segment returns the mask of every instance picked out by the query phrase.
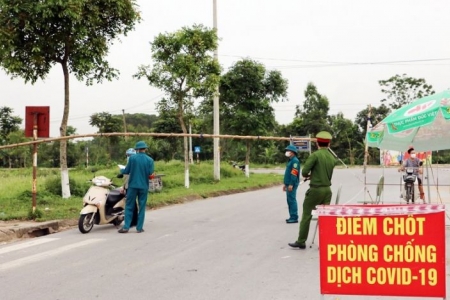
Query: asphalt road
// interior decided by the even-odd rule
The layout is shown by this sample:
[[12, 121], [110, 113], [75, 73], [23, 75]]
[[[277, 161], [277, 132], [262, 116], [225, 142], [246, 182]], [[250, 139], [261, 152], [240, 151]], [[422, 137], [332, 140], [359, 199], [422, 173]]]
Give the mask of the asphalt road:
[[[83, 235], [76, 229], [37, 238], [0, 246], [0, 299], [15, 300], [31, 299], [35, 300], [108, 299], [183, 299], [187, 300], [214, 299], [278, 299], [282, 300], [299, 299], [320, 299], [318, 240], [312, 247], [305, 250], [291, 249], [286, 243], [295, 241], [298, 233], [298, 224], [286, 224], [284, 220], [288, 217], [286, 201], [280, 187], [267, 189], [185, 203], [147, 212], [144, 233], [137, 234], [133, 228], [128, 234], [119, 234], [113, 226], [97, 226], [88, 234]], [[332, 183], [334, 192], [342, 185], [340, 204], [351, 204], [375, 196], [375, 186], [380, 175], [384, 174], [386, 182], [398, 185], [386, 185], [383, 200], [389, 203], [400, 203], [398, 184], [400, 176], [395, 169], [369, 169], [365, 177], [360, 169], [337, 169]], [[326, 295], [321, 299], [406, 299], [391, 297], [343, 296]], [[441, 169], [439, 175], [439, 184], [450, 184], [450, 170]], [[442, 201], [449, 201], [449, 186], [439, 189]], [[298, 191], [299, 203], [303, 199], [307, 186], [302, 184]], [[450, 231], [447, 226], [447, 257], [450, 257], [449, 237]], [[433, 191], [434, 202], [438, 192]], [[450, 276], [447, 269], [447, 287]]]

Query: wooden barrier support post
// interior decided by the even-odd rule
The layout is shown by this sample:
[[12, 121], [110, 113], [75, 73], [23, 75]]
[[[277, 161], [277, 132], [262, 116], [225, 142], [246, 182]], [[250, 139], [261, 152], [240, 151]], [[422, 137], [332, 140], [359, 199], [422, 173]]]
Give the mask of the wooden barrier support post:
[[[32, 211], [34, 215], [36, 208], [37, 185], [37, 147], [38, 147], [37, 143], [33, 143], [33, 169], [32, 190]], [[38, 130], [38, 123], [37, 121], [38, 117], [38, 113], [34, 113], [33, 116], [33, 140], [35, 141], [37, 140]]]

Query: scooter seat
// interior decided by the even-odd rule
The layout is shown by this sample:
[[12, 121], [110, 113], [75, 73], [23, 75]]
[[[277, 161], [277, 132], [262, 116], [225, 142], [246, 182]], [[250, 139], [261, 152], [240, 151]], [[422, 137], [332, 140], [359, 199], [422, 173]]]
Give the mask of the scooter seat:
[[114, 205], [125, 197], [125, 195], [120, 192], [120, 189], [113, 189], [115, 190], [111, 190], [107, 197], [106, 204], [111, 206], [115, 206]]

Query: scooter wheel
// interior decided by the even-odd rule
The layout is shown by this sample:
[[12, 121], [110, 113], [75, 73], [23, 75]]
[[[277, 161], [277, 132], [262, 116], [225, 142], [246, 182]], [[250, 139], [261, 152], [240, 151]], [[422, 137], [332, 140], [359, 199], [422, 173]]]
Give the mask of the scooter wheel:
[[92, 229], [94, 224], [94, 220], [91, 219], [94, 217], [93, 213], [89, 213], [89, 214], [80, 215], [79, 221], [78, 223], [78, 227], [81, 233], [86, 234], [84, 233], [89, 233]]
[[117, 227], [120, 226], [123, 221], [124, 220], [119, 220], [119, 218], [117, 218], [113, 220], [113, 225]]

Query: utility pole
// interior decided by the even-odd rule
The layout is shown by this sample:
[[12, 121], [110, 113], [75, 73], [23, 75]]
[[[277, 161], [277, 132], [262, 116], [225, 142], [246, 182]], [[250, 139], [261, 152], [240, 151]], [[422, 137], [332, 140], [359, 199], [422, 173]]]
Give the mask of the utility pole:
[[[189, 136], [189, 163], [192, 164], [193, 164], [193, 153], [192, 148], [193, 150], [192, 145], [192, 136]], [[192, 134], [192, 127], [190, 123], [189, 126], [189, 134]]]
[[[213, 126], [214, 135], [219, 135], [219, 128], [220, 124], [219, 119], [219, 84], [217, 84], [213, 99]], [[213, 142], [214, 162], [214, 180], [220, 180], [220, 156], [219, 147], [220, 141], [218, 137], [215, 137]], [[213, 0], [213, 26], [217, 33], [218, 32], [217, 23], [217, 0]], [[214, 52], [214, 58], [218, 63], [218, 46]]]
[[[123, 115], [123, 120], [124, 132], [127, 133], [127, 131], [126, 122], [124, 109], [122, 109]], [[127, 137], [125, 134], [125, 139], [127, 142]]]

